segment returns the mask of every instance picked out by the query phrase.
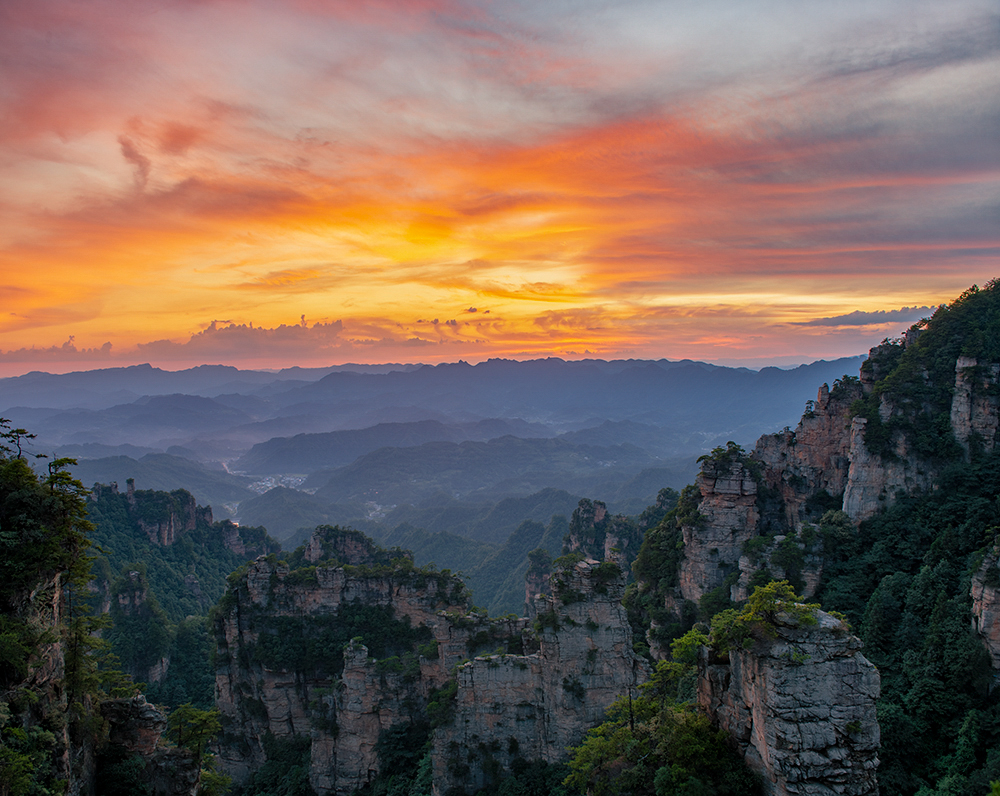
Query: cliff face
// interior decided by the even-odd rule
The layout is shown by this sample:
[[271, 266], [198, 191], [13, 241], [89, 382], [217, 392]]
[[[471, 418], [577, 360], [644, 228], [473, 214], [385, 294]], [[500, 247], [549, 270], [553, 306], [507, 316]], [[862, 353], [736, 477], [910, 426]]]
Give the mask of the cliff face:
[[200, 763], [194, 752], [184, 749], [164, 746], [159, 742], [167, 725], [166, 717], [158, 708], [147, 703], [142, 694], [130, 699], [114, 699], [103, 702], [100, 707], [101, 716], [109, 723], [109, 747], [118, 749], [125, 754], [136, 754], [142, 760], [141, 783], [147, 787], [152, 796], [196, 796], [200, 782]]
[[[200, 522], [212, 525], [213, 519], [211, 507], [199, 507], [192, 495], [185, 490], [176, 490], [170, 493], [147, 490], [135, 490], [134, 478], [127, 480], [126, 500], [129, 513], [153, 544], [163, 547], [173, 545], [183, 533], [193, 531]], [[109, 485], [95, 484], [92, 492], [94, 500], [99, 500], [102, 495], [119, 495], [118, 484], [113, 482]], [[234, 543], [239, 543], [238, 532]]]
[[[435, 792], [487, 781], [516, 759], [561, 760], [617, 696], [646, 677], [645, 667], [632, 653], [630, 628], [620, 603], [625, 581], [616, 564], [572, 560], [568, 570], [557, 569], [550, 581], [557, 594], [536, 596], [537, 622], [514, 618], [492, 619], [471, 612], [465, 588], [457, 577], [414, 569], [405, 558], [388, 564], [343, 565], [339, 560], [319, 559], [319, 566], [292, 570], [273, 559], [260, 558], [233, 582], [215, 622], [219, 646], [216, 692], [224, 727], [218, 758], [223, 769], [240, 782], [266, 760], [265, 737], [307, 739], [311, 750], [310, 782], [318, 793], [348, 793], [369, 783], [382, 769], [381, 738], [431, 732], [425, 717], [432, 701], [443, 716], [434, 732], [432, 760]], [[335, 540], [329, 530], [320, 529], [329, 550], [358, 552], [357, 539]], [[324, 540], [314, 538], [305, 554], [323, 547]], [[475, 752], [472, 758], [455, 756], [458, 747]]]
[[777, 796], [842, 794], [860, 796], [878, 793], [876, 774], [880, 738], [875, 706], [880, 691], [878, 670], [860, 653], [861, 642], [850, 634], [840, 620], [819, 611], [816, 626], [801, 626], [789, 617], [779, 614], [775, 637], [759, 636], [751, 648], [730, 651], [728, 663], [710, 662], [706, 648], [699, 663], [698, 701], [717, 725], [732, 735], [749, 765], [761, 775], [766, 793]]
[[994, 450], [1000, 430], [1000, 395], [996, 389], [1000, 379], [1000, 363], [979, 363], [975, 358], [960, 356], [956, 362], [956, 380], [950, 420], [957, 440], [968, 453], [971, 444], [978, 444], [986, 451]]
[[696, 602], [708, 592], [723, 585], [727, 577], [736, 571], [745, 543], [758, 534], [760, 515], [757, 505], [757, 482], [752, 472], [741, 460], [727, 461], [705, 460], [695, 483], [701, 494], [699, 509], [700, 519], [696, 524], [682, 526], [685, 556], [679, 577], [679, 588], [684, 599]]
[[1000, 671], [1000, 565], [1000, 539], [993, 544], [984, 558], [981, 565], [973, 575], [971, 585], [973, 626], [990, 655], [994, 671]]
[[[667, 598], [667, 608], [677, 611], [681, 600], [697, 602], [708, 592], [729, 582], [732, 600], [746, 599], [753, 573], [762, 569], [777, 577], [791, 575], [786, 562], [793, 562], [791, 577], [808, 597], [821, 578], [820, 549], [810, 529], [831, 509], [842, 510], [855, 525], [893, 503], [900, 492], [906, 494], [933, 488], [941, 465], [917, 454], [914, 439], [907, 433], [892, 431], [885, 446], [873, 450], [865, 439], [871, 420], [852, 414], [859, 400], [873, 395], [876, 380], [883, 375], [878, 364], [862, 369], [861, 378], [838, 381], [832, 390], [823, 384], [815, 402], [811, 402], [796, 429], [762, 436], [749, 456], [735, 448], [705, 458], [696, 482], [700, 493], [699, 520], [683, 526], [684, 556], [678, 571], [677, 595]], [[969, 455], [970, 449], [993, 450], [1000, 434], [999, 364], [982, 364], [968, 357], [957, 357], [948, 431]], [[910, 399], [889, 391], [879, 395], [878, 423], [889, 424], [908, 410]], [[872, 350], [873, 362], [879, 362], [882, 347]], [[802, 551], [800, 556], [790, 550], [793, 543]]]
[[[262, 557], [248, 567], [216, 623], [219, 645], [216, 696], [226, 732], [218, 755], [223, 768], [240, 782], [266, 759], [263, 740], [268, 732], [276, 738], [311, 737], [313, 751], [310, 781], [319, 792], [348, 792], [364, 785], [379, 770], [375, 749], [380, 733], [407, 721], [429, 700], [430, 692], [448, 682], [451, 668], [468, 655], [467, 645], [472, 635], [484, 629], [476, 616], [469, 614], [465, 591], [459, 579], [449, 576], [427, 577], [410, 569], [350, 572], [339, 566], [320, 566], [304, 577], [273, 561]], [[372, 634], [380, 648], [377, 661], [361, 638]], [[448, 618], [448, 613], [469, 618], [461, 629]]]
[[648, 679], [648, 666], [632, 652], [632, 635], [621, 601], [624, 591], [624, 578], [616, 563], [587, 559], [556, 570], [552, 577], [554, 595], [536, 594], [534, 610], [537, 651], [527, 655], [481, 655], [459, 667], [454, 722], [439, 728], [434, 737], [434, 794], [443, 794], [456, 787], [469, 792], [498, 780], [517, 758], [555, 762], [566, 760], [566, 748], [579, 743], [588, 729], [601, 722], [610, 703]]
[[825, 384], [820, 387], [816, 400], [808, 407], [796, 429], [763, 436], [757, 442], [752, 457], [763, 465], [763, 480], [767, 487], [776, 492], [783, 510], [777, 520], [784, 529], [794, 528], [807, 518], [809, 499], [821, 492], [833, 497], [840, 497], [847, 487], [852, 446], [850, 406], [861, 394], [861, 386], [850, 381], [835, 388], [833, 395]]

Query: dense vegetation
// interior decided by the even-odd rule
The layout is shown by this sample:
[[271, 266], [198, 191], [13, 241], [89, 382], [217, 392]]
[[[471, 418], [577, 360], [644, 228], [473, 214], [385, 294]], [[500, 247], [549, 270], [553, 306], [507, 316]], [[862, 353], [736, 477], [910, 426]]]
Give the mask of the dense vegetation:
[[882, 693], [878, 708], [883, 741], [879, 778], [883, 795], [986, 793], [990, 781], [1000, 779], [1000, 692], [989, 693], [993, 677], [989, 658], [979, 639], [970, 632], [970, 576], [987, 545], [993, 544], [1000, 524], [1000, 454], [994, 453], [945, 467], [937, 490], [900, 499], [892, 508], [862, 524], [856, 536], [843, 541], [827, 561], [820, 598], [825, 606], [846, 612], [865, 643], [865, 654], [881, 669]]
[[[192, 496], [184, 489], [168, 493], [149, 490], [135, 490], [132, 504], [127, 495], [107, 488], [96, 489], [85, 507], [94, 526], [91, 537], [98, 552], [95, 571], [116, 577], [137, 567], [138, 562], [144, 562], [150, 587], [169, 620], [176, 622], [192, 615], [204, 616], [225, 590], [227, 576], [250, 558], [280, 549], [263, 528], [239, 526], [238, 535], [246, 549], [245, 553], [234, 552], [226, 544], [226, 533], [233, 529], [225, 521], [211, 523], [203, 510], [188, 510], [193, 504]], [[162, 545], [150, 538], [141, 523], [154, 524], [167, 521], [172, 513], [181, 526], [194, 518], [194, 529], [180, 531], [172, 544]]]
[[[28, 465], [24, 451], [31, 437], [24, 429], [11, 429], [9, 421], [0, 418], [0, 792], [7, 794], [60, 794], [67, 771], [56, 763], [66, 741], [95, 742], [91, 711], [98, 700], [122, 684], [120, 678], [102, 674], [105, 647], [91, 635], [100, 626], [88, 614], [80, 594], [86, 585], [90, 561], [86, 551], [89, 545], [83, 486], [65, 471], [71, 460], [58, 459], [48, 463], [47, 474], [40, 476]], [[54, 655], [60, 643], [65, 651], [65, 669], [58, 684], [34, 677], [47, 656]]]
[[[95, 785], [102, 796], [150, 793], [143, 773], [145, 762], [136, 754], [110, 741], [99, 707], [106, 699], [135, 695], [137, 687], [119, 670], [108, 641], [97, 634], [102, 629], [114, 634], [107, 617], [92, 617], [89, 604], [92, 524], [86, 519], [85, 488], [65, 471], [73, 460], [58, 459], [48, 463], [47, 474], [39, 475], [28, 465], [23, 449], [32, 436], [0, 419], [0, 642], [0, 793], [11, 796], [47, 796], [65, 793], [71, 781], [85, 793]], [[212, 771], [211, 755], [204, 755], [204, 746], [218, 728], [217, 713], [189, 706], [170, 717], [171, 727], [187, 726], [177, 743], [192, 750], [193, 765], [206, 767], [200, 793], [206, 796], [221, 794], [227, 779]], [[137, 572], [135, 581], [119, 589], [144, 589], [143, 572]], [[148, 608], [155, 614], [155, 602]]]
[[[855, 527], [836, 506], [840, 498], [818, 493], [806, 504], [814, 523], [777, 544], [770, 529], [748, 543], [743, 552], [760, 567], [750, 584], [767, 582], [768, 564], [779, 565], [795, 581], [808, 555], [823, 565], [817, 597], [826, 609], [843, 612], [865, 643], [865, 653], [880, 669], [883, 691], [878, 707], [883, 742], [879, 780], [885, 796], [944, 796], [989, 792], [991, 782], [1000, 778], [1000, 691], [989, 692], [995, 677], [981, 639], [971, 631], [970, 579], [988, 549], [1000, 539], [1000, 452], [992, 449], [997, 440], [971, 439], [968, 454], [952, 435], [950, 412], [959, 355], [979, 360], [970, 376], [984, 378], [987, 364], [1000, 361], [1000, 284], [992, 282], [982, 289], [973, 288], [913, 328], [904, 341], [885, 341], [864, 365], [865, 376], [874, 387], [853, 404], [852, 411], [867, 418], [865, 442], [871, 451], [892, 462], [905, 447], [936, 477], [933, 490], [897, 496], [893, 506]], [[685, 603], [670, 611], [683, 553], [682, 526], [698, 528], [700, 495], [694, 487], [686, 487], [675, 509], [647, 534], [633, 569], [639, 581], [625, 598], [641, 652], [644, 634], [664, 648], [699, 621], [738, 617], [726, 594], [706, 594], [699, 605]], [[708, 454], [709, 464], [746, 455], [732, 444]], [[844, 377], [830, 393], [862, 394], [858, 380]], [[777, 499], [758, 483], [758, 506]], [[995, 386], [984, 389], [988, 396], [998, 394]]]
[[[964, 357], [975, 358], [978, 362], [969, 375], [983, 376], [987, 363], [1000, 362], [1000, 284], [995, 279], [981, 289], [974, 286], [949, 305], [941, 305], [931, 318], [916, 324], [911, 331], [909, 342], [886, 340], [862, 367], [876, 382], [873, 391], [857, 403], [853, 410], [868, 419], [865, 438], [869, 448], [887, 458], [894, 458], [893, 445], [898, 435], [904, 435], [912, 450], [923, 459], [936, 462], [953, 460], [962, 454], [950, 430], [950, 414], [957, 358]], [[893, 408], [887, 419], [878, 412], [884, 400]]]

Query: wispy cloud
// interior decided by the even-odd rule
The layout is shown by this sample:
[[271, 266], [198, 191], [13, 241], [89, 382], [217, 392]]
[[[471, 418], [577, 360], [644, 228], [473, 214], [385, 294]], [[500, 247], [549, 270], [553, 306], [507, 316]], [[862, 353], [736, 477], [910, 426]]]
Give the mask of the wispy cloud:
[[911, 323], [931, 316], [936, 308], [931, 305], [921, 307], [904, 307], [897, 310], [879, 310], [870, 312], [856, 311], [842, 315], [815, 319], [797, 324], [803, 326], [855, 327], [868, 326], [880, 326], [890, 323]]
[[[1000, 57], [995, 6], [981, 1], [882, 0], [863, 4], [796, 4], [773, 0], [710, 5], [643, 3], [496, 4], [487, 0], [428, 0], [374, 3], [242, 0], [121, 4], [108, 0], [11, 0], [0, 5], [0, 177], [6, 188], [0, 200], [0, 263], [9, 305], [0, 320], [0, 348], [10, 351], [59, 349], [71, 334], [89, 351], [111, 341], [116, 357], [143, 341], [149, 356], [241, 356], [257, 345], [282, 357], [337, 356], [399, 345], [489, 353], [600, 349], [717, 358], [779, 347], [805, 358], [865, 350], [879, 325], [905, 321], [879, 307], [930, 306], [996, 274], [1000, 196]], [[332, 338], [261, 335], [260, 326], [187, 338], [207, 317], [241, 318], [275, 331], [302, 314], [344, 327]], [[440, 318], [432, 336], [417, 320]]]

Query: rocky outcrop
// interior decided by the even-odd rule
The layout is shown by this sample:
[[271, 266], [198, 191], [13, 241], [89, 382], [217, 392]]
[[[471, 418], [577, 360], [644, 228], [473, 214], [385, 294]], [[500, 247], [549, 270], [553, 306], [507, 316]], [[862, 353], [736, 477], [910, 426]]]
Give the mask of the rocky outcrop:
[[[621, 603], [625, 580], [617, 564], [568, 557], [568, 569], [556, 569], [549, 580], [555, 594], [534, 597], [537, 620], [508, 617], [494, 620], [472, 611], [464, 585], [456, 576], [417, 569], [393, 553], [392, 564], [316, 559], [316, 565], [293, 569], [269, 556], [251, 563], [224, 598], [215, 624], [218, 642], [216, 693], [225, 731], [219, 745], [218, 763], [239, 783], [267, 759], [264, 739], [307, 739], [311, 750], [310, 782], [318, 794], [349, 793], [366, 785], [383, 770], [378, 742], [388, 734], [429, 733], [425, 713], [432, 702], [439, 713], [455, 716], [434, 731], [432, 761], [436, 793], [458, 784], [483, 782], [516, 759], [564, 760], [568, 744], [578, 742], [613, 700], [646, 678], [646, 668], [632, 653], [631, 631]], [[481, 740], [490, 756], [455, 764], [455, 745], [469, 741], [476, 750]], [[358, 539], [334, 540], [337, 529], [318, 529], [329, 550], [348, 556]], [[390, 552], [372, 548], [376, 560]], [[315, 538], [305, 552], [323, 544]]]
[[536, 607], [539, 603], [539, 598], [552, 592], [550, 584], [552, 567], [552, 560], [548, 551], [542, 548], [529, 552], [528, 559], [529, 564], [525, 577], [525, 616], [533, 620], [536, 616]]
[[682, 526], [684, 549], [684, 557], [679, 576], [679, 590], [684, 599], [696, 602], [709, 591], [723, 586], [727, 577], [736, 572], [745, 543], [757, 535], [760, 517], [757, 505], [758, 484], [754, 473], [741, 455], [718, 459], [704, 458], [696, 483], [701, 495], [697, 518], [693, 523]]
[[165, 547], [174, 544], [183, 532], [194, 530], [199, 521], [211, 524], [213, 520], [211, 507], [198, 507], [193, 496], [184, 490], [177, 490], [171, 493], [145, 491], [133, 492], [133, 500], [131, 504], [134, 508], [139, 526], [153, 543]]
[[109, 724], [109, 742], [120, 746], [126, 750], [147, 757], [154, 753], [167, 726], [167, 721], [162, 711], [147, 702], [144, 696], [139, 695], [130, 699], [116, 699], [108, 700], [101, 704], [101, 715]]
[[[263, 740], [267, 733], [277, 738], [311, 737], [314, 751], [310, 780], [321, 793], [348, 792], [364, 785], [379, 770], [374, 748], [380, 733], [406, 721], [408, 716], [427, 703], [431, 691], [447, 683], [451, 668], [468, 655], [467, 642], [482, 627], [470, 613], [465, 590], [458, 578], [394, 568], [355, 574], [337, 566], [318, 566], [305, 577], [272, 559], [262, 557], [248, 567], [235, 592], [230, 592], [216, 627], [220, 652], [216, 680], [216, 702], [228, 731], [220, 745], [219, 761], [224, 769], [239, 782], [266, 759]], [[361, 640], [374, 622], [382, 622], [390, 635], [422, 628], [424, 640], [419, 650], [402, 640], [395, 645], [378, 635], [385, 649], [376, 660]], [[317, 658], [310, 641], [329, 639], [327, 651]], [[457, 631], [448, 613], [468, 618], [467, 627]]]
[[705, 647], [699, 663], [698, 702], [715, 723], [733, 737], [750, 766], [760, 774], [766, 793], [781, 796], [829, 795], [862, 796], [878, 794], [876, 775], [880, 739], [875, 704], [880, 692], [878, 671], [861, 653], [861, 642], [836, 618], [819, 610], [816, 625], [802, 625], [784, 613], [778, 615], [773, 636], [759, 632], [751, 648], [731, 650], [728, 661], [713, 661]]
[[1000, 672], [1000, 539], [987, 552], [980, 566], [973, 574], [971, 586], [973, 626], [990, 655], [993, 668], [996, 672]]
[[783, 509], [781, 524], [784, 529], [794, 529], [808, 519], [810, 500], [821, 493], [837, 499], [844, 493], [848, 483], [851, 443], [851, 404], [862, 395], [859, 381], [846, 380], [836, 385], [832, 394], [827, 384], [821, 385], [815, 402], [810, 402], [797, 428], [793, 431], [787, 428], [777, 434], [761, 436], [751, 457], [762, 465], [763, 484], [775, 491]]
[[635, 558], [642, 541], [642, 533], [631, 519], [623, 515], [611, 515], [604, 502], [581, 499], [570, 520], [569, 530], [564, 542], [563, 553], [579, 553], [586, 557], [604, 561], [615, 561], [627, 573], [631, 561]]
[[138, 755], [145, 763], [139, 780], [148, 787], [152, 796], [195, 796], [200, 782], [200, 761], [195, 753], [186, 749], [173, 748], [160, 745], [161, 737], [167, 725], [166, 717], [158, 708], [147, 703], [144, 696], [138, 695], [130, 699], [114, 699], [103, 702], [100, 707], [101, 716], [109, 723], [108, 743], [113, 747], [118, 747], [126, 753]]
[[981, 364], [974, 358], [959, 356], [956, 362], [956, 378], [950, 420], [957, 440], [968, 453], [974, 440], [986, 451], [991, 451], [995, 448], [1000, 427], [1000, 414], [997, 409], [1000, 404], [1000, 392], [997, 387], [1000, 376], [1000, 363]]
[[326, 525], [317, 527], [305, 547], [305, 559], [313, 564], [322, 560], [334, 561], [342, 565], [354, 566], [380, 564], [384, 565], [391, 564], [394, 560], [405, 559], [412, 561], [412, 553], [400, 549], [384, 550], [377, 545], [369, 538], [359, 531]]
[[648, 666], [633, 653], [631, 631], [621, 603], [625, 580], [617, 564], [590, 559], [571, 563], [552, 574], [553, 594], [535, 596], [537, 651], [527, 655], [483, 655], [459, 667], [454, 722], [440, 728], [434, 736], [434, 794], [444, 794], [454, 787], [469, 792], [499, 780], [517, 758], [558, 762], [566, 759], [568, 747], [579, 743], [588, 729], [603, 721], [605, 711], [615, 699], [631, 691], [648, 678]]
[[[858, 378], [848, 377], [820, 388], [816, 400], [809, 403], [797, 427], [761, 437], [749, 456], [733, 444], [704, 458], [696, 483], [700, 493], [697, 517], [683, 525], [684, 557], [679, 569], [677, 593], [666, 597], [666, 607], [678, 614], [682, 600], [697, 602], [707, 593], [729, 582], [732, 600], [746, 599], [752, 574], [762, 568], [777, 576], [789, 573], [771, 554], [785, 539], [795, 539], [802, 551], [796, 584], [808, 597], [820, 579], [822, 562], [810, 529], [830, 510], [842, 510], [855, 525], [892, 505], [898, 496], [933, 489], [941, 464], [916, 456], [913, 439], [898, 429], [890, 434], [888, 445], [873, 451], [865, 441], [869, 420], [856, 414], [859, 399], [874, 395], [875, 384], [898, 359], [901, 345], [887, 344], [873, 349]], [[1000, 431], [1000, 365], [958, 356], [950, 416], [951, 433], [968, 455], [974, 447], [987, 451], [995, 449]], [[907, 402], [887, 391], [879, 396], [877, 423], [890, 424]], [[745, 556], [748, 544], [757, 546], [754, 556]]]

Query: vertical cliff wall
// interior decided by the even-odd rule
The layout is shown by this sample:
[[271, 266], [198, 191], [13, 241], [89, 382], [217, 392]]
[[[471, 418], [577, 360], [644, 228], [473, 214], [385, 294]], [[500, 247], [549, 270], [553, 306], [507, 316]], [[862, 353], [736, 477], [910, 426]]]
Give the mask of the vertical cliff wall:
[[716, 724], [733, 737], [750, 766], [760, 774], [766, 793], [776, 796], [844, 794], [848, 796], [875, 796], [878, 792], [876, 776], [880, 738], [875, 705], [880, 692], [878, 671], [860, 652], [861, 644], [837, 618], [820, 611], [817, 625], [805, 626], [780, 613], [774, 628], [775, 635], [758, 634], [750, 648], [731, 650], [726, 661], [712, 661], [705, 647], [699, 663], [698, 702]]
[[971, 583], [972, 613], [974, 628], [989, 653], [994, 671], [1000, 673], [1000, 539], [996, 539], [988, 550], [981, 564], [973, 575]]
[[[877, 382], [887, 368], [886, 357], [899, 355], [901, 347], [890, 344], [874, 349], [859, 378], [845, 377], [830, 388], [824, 384], [795, 429], [761, 437], [750, 455], [732, 445], [703, 458], [696, 482], [700, 495], [697, 516], [683, 525], [683, 558], [677, 571], [678, 590], [666, 598], [666, 607], [678, 614], [683, 601], [698, 602], [704, 595], [728, 582], [732, 599], [745, 599], [756, 571], [793, 579], [808, 597], [821, 579], [821, 547], [812, 530], [829, 510], [841, 510], [854, 525], [892, 505], [898, 495], [932, 489], [947, 458], [927, 453], [927, 441], [918, 438], [933, 420], [919, 415], [913, 420], [913, 397]], [[949, 413], [942, 414], [944, 427], [935, 433], [967, 457], [975, 450], [993, 451], [1000, 433], [1000, 365], [959, 356], [955, 361]], [[867, 418], [856, 413], [866, 400], [879, 410]], [[877, 445], [869, 438], [872, 424], [878, 425]]]
[[708, 458], [702, 461], [701, 471], [695, 481], [701, 496], [696, 522], [682, 526], [684, 557], [679, 576], [679, 590], [684, 599], [697, 602], [708, 592], [723, 585], [727, 577], [736, 571], [745, 543], [758, 534], [760, 515], [757, 503], [758, 487], [756, 476], [743, 456], [726, 456], [715, 459]]
[[313, 752], [310, 780], [318, 792], [349, 792], [367, 783], [379, 770], [375, 748], [381, 732], [411, 721], [427, 705], [431, 691], [447, 683], [452, 668], [468, 654], [469, 640], [478, 633], [498, 630], [470, 612], [465, 587], [455, 576], [425, 573], [404, 565], [381, 565], [369, 568], [329, 565], [291, 571], [273, 557], [257, 559], [234, 581], [215, 620], [218, 643], [216, 701], [225, 722], [219, 757], [223, 768], [240, 782], [266, 759], [264, 738], [311, 738]]
[[516, 759], [560, 762], [567, 758], [567, 747], [578, 744], [588, 729], [601, 722], [610, 703], [648, 679], [648, 667], [632, 650], [632, 633], [620, 601], [624, 593], [624, 576], [616, 563], [586, 559], [557, 568], [551, 578], [553, 595], [535, 594], [533, 639], [538, 650], [528, 655], [481, 655], [459, 667], [454, 721], [438, 729], [434, 737], [434, 794], [444, 794], [454, 787], [469, 792], [500, 779]]

